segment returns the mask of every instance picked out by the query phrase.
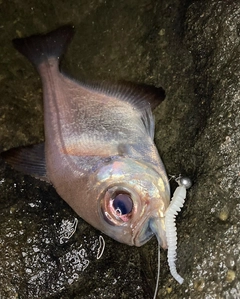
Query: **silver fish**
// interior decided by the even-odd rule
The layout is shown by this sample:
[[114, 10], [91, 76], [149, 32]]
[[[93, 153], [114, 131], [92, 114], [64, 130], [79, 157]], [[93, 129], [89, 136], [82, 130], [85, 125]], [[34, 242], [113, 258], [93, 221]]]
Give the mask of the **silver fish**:
[[72, 208], [76, 213], [91, 225], [117, 241], [130, 245], [142, 246], [155, 234], [161, 247], [167, 248], [165, 225], [165, 213], [170, 201], [170, 192], [168, 179], [163, 164], [153, 141], [154, 135], [154, 120], [151, 109], [151, 96], [129, 86], [114, 84], [95, 84], [81, 83], [68, 77], [59, 71], [59, 61], [72, 37], [74, 32], [73, 27], [65, 26], [45, 35], [39, 35], [13, 41], [15, 47], [33, 63], [41, 78], [43, 87], [44, 111], [45, 144], [7, 151], [2, 156], [17, 169], [52, 183], [58, 193]]

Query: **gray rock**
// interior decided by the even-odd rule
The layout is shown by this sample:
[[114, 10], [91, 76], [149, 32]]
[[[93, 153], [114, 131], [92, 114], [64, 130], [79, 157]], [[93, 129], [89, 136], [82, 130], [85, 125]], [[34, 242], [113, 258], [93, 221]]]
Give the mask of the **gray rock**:
[[[155, 110], [156, 124], [156, 142], [169, 174], [184, 174], [193, 179], [194, 185], [189, 191], [185, 206], [177, 218], [178, 234], [178, 256], [177, 265], [179, 272], [185, 279], [183, 285], [178, 285], [170, 275], [166, 259], [166, 252], [161, 252], [161, 270], [158, 297], [163, 298], [240, 298], [239, 268], [240, 262], [239, 220], [240, 216], [240, 176], [239, 136], [240, 107], [239, 76], [240, 6], [239, 1], [184, 1], [176, 0], [148, 1], [144, 0], [132, 1], [40, 1], [33, 0], [26, 2], [15, 0], [14, 2], [0, 1], [0, 38], [1, 42], [0, 65], [0, 128], [1, 150], [22, 145], [33, 144], [43, 140], [41, 89], [40, 80], [31, 65], [13, 49], [10, 41], [14, 38], [49, 31], [63, 24], [72, 23], [76, 26], [76, 35], [63, 62], [63, 68], [77, 78], [113, 78], [145, 83], [163, 87], [167, 95], [166, 100]], [[76, 216], [73, 212], [58, 196], [52, 187], [35, 179], [16, 172], [0, 161], [0, 220], [1, 224], [0, 241], [0, 298], [151, 298], [155, 287], [157, 256], [157, 242], [153, 240], [140, 249], [120, 244], [104, 236], [106, 247], [101, 259], [97, 259], [100, 233]], [[68, 239], [77, 218], [78, 224], [76, 233]], [[177, 186], [172, 182], [172, 190]]]

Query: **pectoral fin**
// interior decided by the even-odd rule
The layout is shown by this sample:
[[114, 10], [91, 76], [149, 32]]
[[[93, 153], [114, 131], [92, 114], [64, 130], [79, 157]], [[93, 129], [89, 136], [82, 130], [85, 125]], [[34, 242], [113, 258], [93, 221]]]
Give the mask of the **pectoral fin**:
[[49, 181], [47, 177], [46, 169], [45, 154], [44, 147], [44, 143], [40, 143], [42, 144], [33, 145], [25, 147], [14, 148], [2, 153], [1, 152], [1, 157], [9, 164], [15, 169], [24, 173], [45, 181]]

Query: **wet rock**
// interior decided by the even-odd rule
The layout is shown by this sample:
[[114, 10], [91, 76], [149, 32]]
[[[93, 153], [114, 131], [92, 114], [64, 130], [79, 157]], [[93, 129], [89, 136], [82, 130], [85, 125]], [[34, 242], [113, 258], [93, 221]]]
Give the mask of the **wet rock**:
[[[183, 285], [178, 285], [170, 275], [166, 259], [166, 252], [161, 252], [161, 271], [158, 298], [240, 298], [239, 271], [240, 257], [239, 224], [240, 210], [239, 109], [239, 75], [239, 32], [240, 6], [238, 1], [145, 1], [67, 1], [29, 1], [25, 3], [15, 0], [14, 3], [0, 2], [0, 37], [1, 41], [0, 68], [1, 95], [0, 100], [0, 128], [1, 150], [43, 141], [41, 90], [40, 80], [31, 65], [12, 48], [11, 39], [51, 30], [63, 24], [72, 23], [76, 26], [76, 35], [63, 62], [63, 69], [67, 69], [75, 78], [115, 78], [161, 86], [166, 90], [166, 100], [155, 110], [156, 124], [156, 142], [169, 174], [183, 174], [193, 178], [194, 184], [188, 193], [186, 205], [177, 219], [179, 241], [177, 265], [180, 273], [185, 279]], [[153, 240], [141, 248], [135, 248], [120, 244], [104, 236], [106, 247], [102, 257], [97, 259], [100, 233], [80, 219], [59, 197], [51, 186], [16, 172], [0, 161], [0, 220], [1, 224], [0, 241], [0, 298], [151, 298], [155, 285], [157, 254], [157, 242]]]
[[[239, 225], [240, 207], [239, 203], [240, 193], [240, 158], [239, 154], [240, 138], [239, 122], [240, 98], [240, 65], [239, 46], [240, 38], [238, 29], [240, 13], [240, 6], [238, 1], [208, 1], [208, 5], [195, 2], [188, 9], [186, 17], [186, 31], [185, 40], [192, 55], [195, 67], [194, 84], [196, 95], [206, 113], [205, 123], [201, 128], [196, 138], [193, 153], [197, 156], [196, 162], [198, 166], [196, 184], [192, 194], [192, 198], [189, 202], [189, 208], [192, 216], [190, 238], [193, 251], [190, 258], [191, 270], [189, 285], [186, 291], [193, 298], [239, 298], [240, 294], [239, 275], [239, 256], [240, 250]], [[229, 261], [236, 266], [233, 275]], [[195, 228], [202, 227], [197, 233], [193, 233]]]

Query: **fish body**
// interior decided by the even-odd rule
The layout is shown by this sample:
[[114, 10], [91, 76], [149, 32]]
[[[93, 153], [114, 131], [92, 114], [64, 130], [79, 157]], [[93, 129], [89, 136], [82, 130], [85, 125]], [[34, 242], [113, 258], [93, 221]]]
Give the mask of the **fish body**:
[[[142, 246], [155, 234], [162, 248], [167, 248], [167, 244], [165, 232], [165, 212], [170, 202], [170, 193], [168, 179], [163, 165], [153, 140], [154, 134], [154, 121], [150, 105], [151, 97], [129, 86], [115, 84], [95, 84], [81, 83], [68, 77], [59, 71], [59, 61], [73, 35], [73, 27], [65, 26], [48, 34], [22, 39], [14, 40], [15, 47], [32, 62], [41, 77], [43, 88], [45, 144], [34, 148], [11, 152], [5, 155], [6, 160], [15, 165], [19, 169], [51, 182], [60, 196], [68, 203], [79, 216], [96, 228], [118, 241], [130, 245]], [[41, 150], [43, 154], [42, 160], [38, 157]]]

